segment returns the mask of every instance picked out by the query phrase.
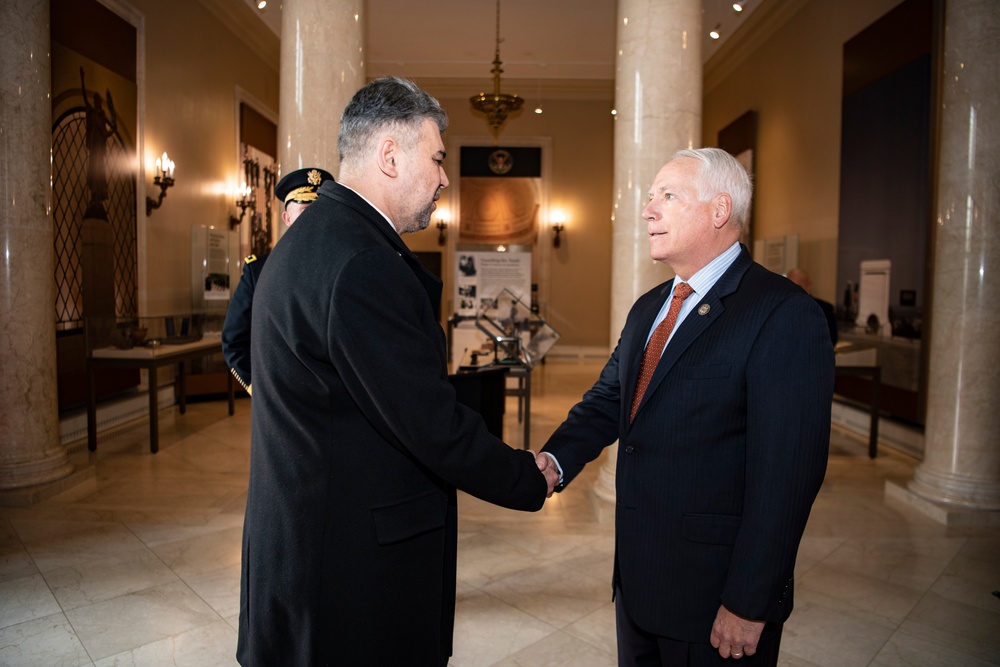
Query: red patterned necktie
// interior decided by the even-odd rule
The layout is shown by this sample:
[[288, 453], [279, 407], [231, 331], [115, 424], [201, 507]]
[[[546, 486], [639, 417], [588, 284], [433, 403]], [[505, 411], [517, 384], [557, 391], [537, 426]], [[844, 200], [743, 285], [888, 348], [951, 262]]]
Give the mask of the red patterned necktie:
[[669, 310], [666, 317], [655, 329], [643, 353], [640, 373], [633, 397], [630, 413], [630, 423], [632, 422], [662, 354], [665, 345], [674, 327], [683, 301], [695, 291], [686, 283], [679, 283], [675, 288]]

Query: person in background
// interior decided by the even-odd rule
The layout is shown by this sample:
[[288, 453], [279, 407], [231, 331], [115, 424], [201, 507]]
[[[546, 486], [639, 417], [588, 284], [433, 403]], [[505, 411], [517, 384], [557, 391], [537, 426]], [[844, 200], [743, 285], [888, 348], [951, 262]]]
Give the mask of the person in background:
[[376, 79], [357, 92], [342, 113], [339, 131], [340, 173], [320, 187], [317, 198], [276, 246], [256, 289], [251, 343], [255, 392], [252, 407], [250, 473], [243, 541], [238, 660], [244, 666], [364, 665], [374, 667], [445, 667], [451, 654], [456, 597], [457, 489], [510, 509], [538, 511], [556, 482], [555, 471], [541, 472], [534, 453], [512, 448], [490, 434], [481, 416], [458, 402], [448, 377], [445, 337], [438, 313], [442, 284], [405, 245], [400, 235], [427, 228], [442, 189], [450, 184], [444, 170], [446, 114], [437, 101], [410, 81], [393, 77]]
[[[222, 331], [222, 345], [224, 357], [235, 379], [252, 395], [252, 384], [250, 347], [252, 308], [253, 298], [256, 285], [268, 255], [257, 256], [249, 255], [245, 259], [240, 281], [234, 292], [228, 308]], [[289, 228], [298, 217], [317, 197], [316, 191], [324, 181], [333, 181], [333, 176], [325, 170], [313, 167], [295, 170], [284, 176], [275, 187], [275, 195], [283, 204], [282, 220]]]
[[[836, 346], [839, 336], [836, 314], [833, 304], [818, 298], [813, 297], [822, 310], [826, 318], [827, 323], [832, 343]], [[803, 269], [799, 267], [795, 267], [787, 272], [787, 278], [806, 291], [811, 294], [811, 280], [807, 272]]]
[[607, 446], [618, 440], [616, 480], [616, 551], [612, 581], [620, 666], [717, 665], [730, 658], [756, 665], [776, 665], [782, 626], [792, 609], [794, 564], [799, 543], [827, 465], [835, 360], [822, 314], [815, 301], [784, 278], [757, 264], [738, 241], [750, 207], [752, 187], [749, 175], [736, 159], [720, 149], [680, 150], [655, 176], [643, 214], [652, 258], [669, 266], [677, 276], [642, 295], [629, 311], [619, 342], [599, 378], [546, 443], [541, 456], [561, 473], [559, 491]]

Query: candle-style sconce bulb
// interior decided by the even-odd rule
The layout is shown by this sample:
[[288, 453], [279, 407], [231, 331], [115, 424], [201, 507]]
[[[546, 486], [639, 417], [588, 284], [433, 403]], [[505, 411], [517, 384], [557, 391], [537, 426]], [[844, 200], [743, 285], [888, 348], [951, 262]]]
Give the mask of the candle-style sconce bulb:
[[560, 211], [555, 211], [552, 215], [551, 220], [552, 224], [551, 227], [554, 232], [553, 243], [553, 247], [558, 249], [561, 245], [561, 234], [565, 229], [565, 214]]
[[170, 159], [165, 151], [161, 157], [156, 158], [153, 185], [160, 187], [160, 193], [156, 201], [147, 195], [146, 201], [146, 213], [149, 217], [153, 210], [159, 208], [166, 194], [166, 190], [170, 187], [174, 185], [174, 162]]
[[253, 207], [256, 202], [256, 196], [254, 190], [244, 182], [239, 190], [235, 203], [240, 212], [239, 218], [230, 215], [229, 221], [231, 230], [240, 225], [244, 218], [247, 208]]

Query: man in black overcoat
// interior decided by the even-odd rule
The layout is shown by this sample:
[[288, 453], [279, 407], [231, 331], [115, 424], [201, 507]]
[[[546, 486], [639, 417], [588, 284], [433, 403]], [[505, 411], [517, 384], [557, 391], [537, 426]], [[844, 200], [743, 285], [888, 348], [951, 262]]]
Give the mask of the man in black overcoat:
[[437, 314], [442, 282], [424, 269], [399, 236], [426, 228], [448, 178], [443, 169], [446, 116], [437, 101], [408, 81], [385, 77], [363, 87], [344, 110], [339, 132], [340, 170], [337, 181], [322, 184], [318, 197], [276, 245], [259, 279], [252, 316], [253, 397], [250, 475], [243, 543], [238, 659], [242, 665], [320, 666], [339, 665], [442, 667], [451, 655], [456, 573], [456, 487], [489, 502], [520, 510], [538, 510], [557, 480], [552, 472], [541, 473], [532, 453], [511, 448], [490, 434], [480, 416], [458, 403], [447, 377], [445, 337]]

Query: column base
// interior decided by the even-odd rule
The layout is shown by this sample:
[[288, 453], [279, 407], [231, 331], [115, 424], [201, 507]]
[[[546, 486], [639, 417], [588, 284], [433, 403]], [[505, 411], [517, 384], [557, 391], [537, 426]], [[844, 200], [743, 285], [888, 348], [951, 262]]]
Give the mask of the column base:
[[[96, 468], [92, 465], [87, 465], [75, 469], [67, 476], [54, 481], [36, 485], [7, 490], [0, 490], [0, 506], [13, 507], [29, 507], [60, 494], [71, 489], [80, 490], [80, 485], [86, 484], [96, 490]], [[81, 487], [84, 491], [87, 487]]]
[[906, 487], [887, 480], [885, 484], [885, 496], [913, 508], [940, 523], [949, 526], [980, 527], [1000, 526], [1000, 510], [973, 509], [932, 501], [914, 492]]

